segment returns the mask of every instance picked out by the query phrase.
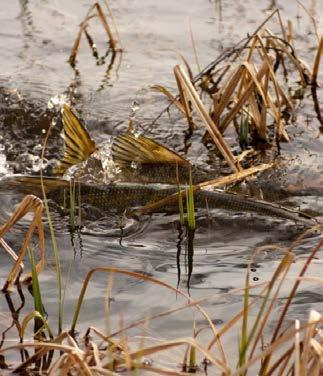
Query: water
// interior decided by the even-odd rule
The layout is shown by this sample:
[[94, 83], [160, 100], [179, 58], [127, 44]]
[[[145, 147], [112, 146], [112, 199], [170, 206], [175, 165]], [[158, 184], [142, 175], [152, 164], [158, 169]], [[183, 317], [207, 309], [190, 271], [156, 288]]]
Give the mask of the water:
[[[173, 67], [181, 61], [180, 53], [187, 59], [197, 75], [190, 33], [191, 25], [201, 66], [205, 66], [225, 48], [230, 47], [248, 33], [253, 31], [270, 12], [271, 1], [211, 1], [204, 0], [179, 2], [146, 0], [142, 1], [111, 1], [112, 10], [116, 20], [124, 52], [117, 55], [111, 70], [107, 72], [108, 63], [98, 66], [83, 38], [78, 56], [79, 77], [67, 62], [78, 27], [91, 2], [76, 0], [34, 1], [22, 0], [6, 2], [0, 9], [0, 35], [1, 63], [0, 84], [2, 91], [0, 106], [0, 176], [16, 172], [32, 172], [38, 162], [44, 135], [51, 122], [55, 123], [46, 155], [48, 161], [58, 157], [63, 144], [59, 134], [61, 123], [53, 109], [62, 94], [68, 95], [80, 113], [97, 143], [109, 142], [111, 136], [126, 131], [131, 118], [137, 132], [152, 137], [180, 153], [184, 150], [186, 123], [174, 112], [163, 117], [152, 127], [151, 122], [167, 104], [167, 99], [149, 89], [152, 84], [162, 84], [175, 93], [176, 84], [172, 72]], [[302, 230], [291, 223], [238, 213], [218, 212], [213, 218], [199, 217], [194, 242], [194, 266], [188, 292], [185, 265], [185, 242], [178, 230], [178, 214], [157, 214], [126, 222], [123, 234], [110, 216], [99, 222], [87, 222], [86, 228], [72, 239], [67, 229], [67, 219], [57, 219], [57, 236], [63, 268], [65, 292], [65, 309], [64, 328], [68, 328], [84, 277], [90, 269], [100, 266], [114, 267], [147, 274], [180, 289], [195, 300], [219, 294], [204, 305], [215, 323], [221, 326], [241, 308], [242, 294], [229, 292], [243, 286], [247, 264], [256, 247], [269, 244], [288, 246]], [[287, 128], [293, 142], [282, 145], [283, 167], [267, 173], [269, 179], [286, 186], [323, 186], [322, 136], [310, 93], [306, 92], [296, 111], [294, 124]], [[114, 274], [113, 281], [109, 331], [119, 330], [121, 313], [125, 324], [183, 304], [187, 301], [162, 287], [127, 276]], [[88, 289], [77, 329], [81, 331], [92, 325], [105, 329], [105, 313], [110, 277], [102, 273], [94, 276]], [[136, 334], [146, 332], [152, 336], [170, 339], [192, 335], [194, 317], [198, 327], [207, 323], [201, 315], [189, 309], [151, 322], [148, 329], [141, 327], [128, 333]], [[315, 42], [311, 21], [295, 1], [276, 1], [286, 19], [292, 20], [300, 57], [312, 64]], [[41, 287], [44, 292], [44, 304], [52, 326], [56, 324], [57, 294], [54, 259], [47, 230], [46, 245], [48, 260], [46, 270], [41, 277]], [[322, 312], [322, 291], [310, 284], [303, 284], [291, 309], [290, 319], [307, 317], [310, 307]], [[253, 282], [262, 282], [270, 279], [282, 255], [275, 251], [267, 251], [257, 258]], [[201, 165], [212, 164], [212, 156], [200, 142], [204, 132], [200, 127], [191, 138], [186, 157]], [[298, 257], [290, 274], [296, 275], [309, 252], [322, 236], [314, 233], [295, 250]], [[322, 197], [296, 197], [289, 199], [304, 209], [312, 209], [322, 213]], [[13, 194], [0, 196], [1, 203], [0, 218], [2, 224], [21, 197]], [[89, 30], [101, 55], [105, 52], [106, 38], [101, 28], [91, 23]], [[27, 219], [6, 237], [8, 243], [17, 250], [28, 222]], [[0, 333], [10, 326], [11, 316], [6, 298], [2, 295], [0, 299], [0, 309], [5, 320], [1, 320]], [[12, 261], [0, 250], [0, 275], [3, 282]], [[236, 352], [238, 338], [236, 333], [228, 336], [225, 344], [229, 352]], [[318, 16], [323, 2], [307, 0], [303, 4]], [[13, 328], [6, 333], [6, 345], [17, 341], [17, 331]], [[34, 308], [25, 290], [26, 300], [19, 319]], [[317, 276], [320, 272], [320, 264], [313, 264], [309, 273]], [[19, 297], [16, 291], [9, 297], [19, 306]], [[178, 282], [178, 259], [180, 260], [181, 276]], [[285, 297], [289, 290], [285, 285], [281, 298]]]

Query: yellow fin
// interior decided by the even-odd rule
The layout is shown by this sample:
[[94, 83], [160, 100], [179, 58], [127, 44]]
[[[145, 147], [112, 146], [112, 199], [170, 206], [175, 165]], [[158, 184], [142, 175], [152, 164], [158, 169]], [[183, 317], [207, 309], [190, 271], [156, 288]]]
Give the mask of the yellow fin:
[[68, 168], [74, 165], [84, 161], [96, 150], [95, 142], [91, 139], [88, 132], [80, 121], [77, 117], [72, 111], [69, 105], [65, 104], [62, 111], [64, 131], [65, 143], [64, 149], [65, 148], [63, 157], [56, 168], [53, 169], [53, 174], [58, 175], [63, 175]]
[[131, 133], [127, 133], [119, 136], [114, 140], [112, 147], [112, 155], [115, 162], [117, 164], [121, 167], [129, 165], [133, 162], [143, 164], [160, 164], [189, 165], [189, 162], [176, 153], [148, 138], [140, 135], [138, 136]]
[[[41, 177], [39, 176], [17, 175], [13, 175], [3, 179], [7, 189], [12, 189], [25, 194], [34, 194], [42, 198]], [[62, 179], [53, 177], [43, 177], [43, 182], [46, 194], [51, 191], [63, 188], [69, 188], [70, 182], [67, 180]]]

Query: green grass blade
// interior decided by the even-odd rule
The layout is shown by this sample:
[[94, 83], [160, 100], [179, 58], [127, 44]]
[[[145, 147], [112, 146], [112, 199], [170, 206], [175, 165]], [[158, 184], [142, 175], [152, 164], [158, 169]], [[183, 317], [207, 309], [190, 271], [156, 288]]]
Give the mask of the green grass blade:
[[196, 226], [195, 215], [194, 194], [194, 189], [192, 179], [192, 174], [191, 169], [190, 167], [189, 184], [187, 198], [187, 204], [188, 222], [188, 226], [190, 230], [195, 230]]

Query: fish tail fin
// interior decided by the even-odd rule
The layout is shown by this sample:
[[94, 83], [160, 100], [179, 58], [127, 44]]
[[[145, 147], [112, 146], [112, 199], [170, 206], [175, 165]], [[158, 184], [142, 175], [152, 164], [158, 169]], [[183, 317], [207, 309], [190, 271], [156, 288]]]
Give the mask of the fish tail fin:
[[37, 196], [42, 197], [42, 184], [44, 187], [46, 195], [51, 191], [63, 188], [68, 188], [70, 184], [68, 180], [51, 177], [30, 176], [17, 175], [15, 176], [10, 176], [0, 180], [0, 191], [5, 191], [12, 190], [19, 193], [28, 194], [34, 194]]
[[66, 170], [72, 166], [84, 161], [96, 150], [96, 146], [85, 127], [71, 109], [68, 104], [64, 104], [62, 111], [62, 115], [64, 134], [65, 145], [64, 146], [64, 153], [63, 157], [59, 162], [57, 166], [53, 168], [51, 174], [60, 176], [64, 174]]

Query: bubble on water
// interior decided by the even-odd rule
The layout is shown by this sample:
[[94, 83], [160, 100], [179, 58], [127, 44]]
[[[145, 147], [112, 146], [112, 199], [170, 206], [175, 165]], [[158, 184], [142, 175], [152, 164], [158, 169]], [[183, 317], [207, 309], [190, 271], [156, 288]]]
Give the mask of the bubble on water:
[[142, 134], [142, 132], [140, 131], [133, 131], [133, 134], [136, 139], [138, 139]]
[[5, 150], [5, 146], [4, 145], [0, 143], [0, 151], [4, 151]]
[[42, 134], [46, 134], [46, 129], [43, 129], [41, 130]]
[[41, 144], [36, 144], [38, 145], [35, 145], [33, 149], [33, 153], [37, 153], [41, 151], [42, 151], [43, 147]]
[[132, 161], [131, 164], [131, 168], [136, 169], [138, 168], [138, 163], [134, 161]]
[[0, 154], [0, 175], [5, 175], [8, 171], [7, 160], [5, 155], [4, 154]]
[[136, 112], [140, 109], [139, 103], [135, 100], [132, 103], [130, 109], [131, 107], [131, 115], [129, 116], [134, 117]]
[[53, 117], [51, 121], [51, 125], [54, 126], [57, 124], [57, 118], [55, 117]]

